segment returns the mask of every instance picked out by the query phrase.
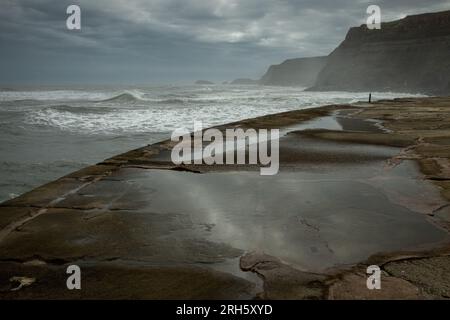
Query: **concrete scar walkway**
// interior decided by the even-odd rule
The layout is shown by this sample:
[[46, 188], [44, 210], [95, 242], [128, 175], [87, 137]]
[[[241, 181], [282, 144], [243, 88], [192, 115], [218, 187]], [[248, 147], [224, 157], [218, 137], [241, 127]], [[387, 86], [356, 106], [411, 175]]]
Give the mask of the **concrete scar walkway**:
[[[0, 299], [92, 299], [250, 299], [255, 297], [269, 299], [310, 299], [450, 298], [449, 218], [450, 178], [450, 98], [418, 98], [376, 102], [372, 104], [336, 105], [260, 117], [218, 127], [222, 130], [229, 128], [280, 128], [280, 174], [269, 177], [260, 176], [258, 166], [236, 166], [174, 165], [169, 159], [174, 142], [166, 141], [128, 152], [68, 175], [0, 205]], [[365, 269], [370, 263], [382, 267], [382, 290], [367, 290]], [[72, 264], [80, 265], [82, 272], [82, 290], [66, 289], [66, 267]]]

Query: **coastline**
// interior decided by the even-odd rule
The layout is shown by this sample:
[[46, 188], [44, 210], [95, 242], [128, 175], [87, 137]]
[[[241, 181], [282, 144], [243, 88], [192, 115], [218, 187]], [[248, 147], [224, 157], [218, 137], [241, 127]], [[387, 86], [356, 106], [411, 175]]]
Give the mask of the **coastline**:
[[[140, 179], [144, 171], [153, 170], [191, 174], [226, 174], [230, 172], [252, 172], [258, 168], [246, 166], [173, 165], [170, 160], [171, 141], [167, 140], [113, 157], [33, 190], [19, 197], [0, 204], [0, 268], [2, 272], [0, 297], [6, 299], [37, 298], [187, 298], [195, 299], [246, 298], [256, 297], [271, 299], [329, 298], [333, 299], [446, 298], [450, 297], [449, 248], [447, 241], [411, 250], [395, 250], [385, 253], [373, 252], [368, 258], [324, 270], [303, 270], [267, 253], [248, 252], [229, 244], [214, 240], [211, 230], [217, 226], [207, 225], [200, 217], [190, 218], [160, 209], [142, 231], [139, 227], [148, 218], [137, 213], [147, 206], [149, 194], [133, 193], [144, 188], [152, 189], [146, 182], [159, 176], [151, 176], [142, 183]], [[390, 203], [423, 213], [423, 218], [447, 234], [450, 229], [450, 120], [450, 98], [404, 98], [378, 101], [371, 104], [333, 105], [310, 109], [280, 113], [218, 126], [220, 130], [231, 127], [252, 128], [282, 128], [283, 135], [280, 141], [280, 169], [288, 173], [350, 167], [355, 164], [372, 167], [386, 164], [388, 168], [396, 168], [403, 162], [413, 161], [419, 165], [421, 176], [415, 177], [417, 184], [427, 183], [439, 190], [442, 198], [423, 204], [421, 194], [398, 195], [399, 190], [385, 190], [386, 185], [376, 185], [370, 192], [381, 189], [394, 198]], [[65, 272], [56, 272], [74, 261], [81, 264], [91, 282], [90, 288], [97, 286], [102, 288], [74, 293], [56, 286], [65, 276]], [[263, 293], [252, 282], [230, 273], [214, 270], [212, 265], [240, 257], [240, 269], [257, 273], [264, 281]], [[365, 267], [377, 263], [384, 272], [383, 291], [367, 291]], [[303, 125], [326, 117], [339, 118], [343, 130], [331, 130], [319, 123], [308, 128]], [[18, 291], [10, 291], [12, 276], [24, 276], [40, 280]], [[182, 243], [172, 246], [165, 243], [167, 233], [175, 233], [170, 239], [179, 239]], [[62, 229], [48, 232], [45, 227], [53, 224]], [[311, 142], [305, 150], [298, 141]], [[309, 146], [323, 142], [323, 147], [315, 149]], [[437, 281], [431, 281], [435, 272], [441, 273]], [[162, 230], [152, 227], [158, 223], [165, 224]], [[117, 292], [118, 278], [123, 291]], [[312, 229], [306, 219], [302, 224]], [[167, 177], [163, 172], [161, 181]], [[183, 282], [184, 290], [178, 287]]]

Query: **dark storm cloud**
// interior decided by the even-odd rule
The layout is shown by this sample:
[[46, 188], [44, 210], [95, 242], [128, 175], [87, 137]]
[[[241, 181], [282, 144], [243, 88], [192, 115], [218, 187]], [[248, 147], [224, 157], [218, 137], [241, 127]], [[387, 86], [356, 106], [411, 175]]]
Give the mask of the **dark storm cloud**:
[[[259, 77], [268, 64], [279, 62], [287, 58], [328, 54], [344, 38], [348, 28], [365, 22], [367, 5], [373, 4], [380, 5], [384, 20], [392, 20], [411, 14], [450, 9], [450, 0], [381, 0], [377, 1], [355, 0], [183, 0], [102, 0], [98, 1], [34, 0], [3, 0], [0, 5], [0, 83], [27, 82], [141, 83], [150, 82], [174, 82], [202, 78], [215, 80], [230, 79], [241, 76]], [[78, 4], [82, 11], [82, 31], [68, 31], [65, 25], [66, 9], [69, 4]]]

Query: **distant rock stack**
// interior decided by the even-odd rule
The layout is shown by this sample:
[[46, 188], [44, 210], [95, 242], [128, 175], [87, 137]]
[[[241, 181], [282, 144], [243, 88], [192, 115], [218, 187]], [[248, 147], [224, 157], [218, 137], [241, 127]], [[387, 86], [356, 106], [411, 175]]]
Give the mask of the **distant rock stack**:
[[210, 81], [204, 80], [198, 80], [194, 83], [197, 85], [212, 85], [215, 83]]
[[382, 24], [380, 30], [369, 30], [366, 25], [350, 29], [345, 39], [328, 57], [327, 63], [318, 76], [316, 83], [310, 90], [325, 91], [334, 90], [357, 91], [384, 91], [407, 92], [446, 95], [450, 95], [450, 11], [432, 13], [409, 16], [403, 19]]

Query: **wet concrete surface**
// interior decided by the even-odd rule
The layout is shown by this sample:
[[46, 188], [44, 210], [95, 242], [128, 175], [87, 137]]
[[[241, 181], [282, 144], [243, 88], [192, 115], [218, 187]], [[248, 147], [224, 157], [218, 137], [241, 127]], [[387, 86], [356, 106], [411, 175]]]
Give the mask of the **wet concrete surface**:
[[[205, 174], [159, 170], [124, 169], [93, 185], [84, 188], [82, 192], [61, 202], [57, 206], [83, 208], [84, 219], [91, 220], [93, 224], [101, 223], [104, 214], [115, 215], [114, 221], [123, 221], [123, 226], [103, 232], [121, 234], [121, 240], [112, 247], [116, 250], [132, 238], [147, 244], [148, 253], [141, 251], [135, 255], [140, 258], [150, 255], [150, 249], [168, 247], [158, 259], [162, 262], [177, 259], [198, 262], [214, 262], [218, 254], [225, 257], [228, 250], [238, 255], [245, 251], [262, 250], [304, 270], [317, 272], [336, 265], [353, 263], [366, 259], [373, 253], [411, 248], [433, 244], [447, 239], [446, 233], [429, 223], [422, 214], [413, 211], [402, 203], [403, 199], [398, 194], [419, 191], [432, 203], [432, 198], [425, 188], [418, 188], [415, 179], [409, 179], [394, 169], [377, 171], [373, 164], [317, 173], [301, 172], [281, 172], [276, 176], [261, 177], [258, 172], [212, 172]], [[137, 244], [126, 244], [123, 248], [132, 247], [125, 255], [140, 250]], [[102, 240], [90, 239], [93, 250], [101, 245]], [[102, 237], [102, 230], [85, 230], [86, 235], [95, 234]], [[38, 239], [42, 239], [45, 235], [30, 231]], [[383, 189], [384, 184], [390, 186], [388, 195]], [[68, 229], [63, 231], [66, 237], [72, 232]], [[70, 223], [62, 223], [59, 230]], [[156, 257], [152, 252], [151, 258], [154, 262]], [[99, 252], [105, 253], [109, 250], [105, 248]], [[131, 229], [133, 234], [123, 233]], [[437, 204], [439, 195], [434, 195]], [[79, 218], [81, 213], [74, 213]], [[111, 238], [105, 234], [104, 239]]]
[[[27, 298], [212, 298], [246, 299], [251, 298], [371, 298], [358, 283], [366, 280], [360, 270], [369, 259], [381, 264], [389, 278], [390, 289], [381, 298], [446, 296], [446, 283], [427, 289], [414, 276], [423, 265], [444, 266], [441, 260], [425, 260], [410, 267], [412, 277], [399, 277], [395, 252], [422, 259], [430, 259], [443, 253], [421, 254], [448, 247], [448, 202], [446, 195], [446, 129], [430, 134], [422, 124], [408, 131], [402, 121], [397, 128], [385, 119], [387, 104], [393, 110], [408, 102], [384, 102], [378, 114], [370, 107], [332, 106], [247, 120], [229, 126], [254, 127], [281, 127], [283, 132], [280, 142], [280, 173], [274, 176], [260, 176], [258, 166], [217, 166], [195, 165], [177, 166], [170, 162], [171, 142], [163, 142], [108, 159], [99, 165], [84, 169], [0, 205], [0, 297], [8, 299]], [[68, 293], [64, 286], [65, 267], [73, 262], [87, 270], [87, 288], [81, 293]], [[450, 111], [450, 101], [428, 100], [438, 105], [434, 110], [440, 115]], [[11, 291], [18, 276], [33, 280], [26, 287]], [[438, 120], [428, 119], [429, 127]], [[433, 147], [435, 141], [440, 143], [439, 149]]]

